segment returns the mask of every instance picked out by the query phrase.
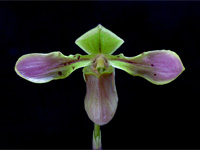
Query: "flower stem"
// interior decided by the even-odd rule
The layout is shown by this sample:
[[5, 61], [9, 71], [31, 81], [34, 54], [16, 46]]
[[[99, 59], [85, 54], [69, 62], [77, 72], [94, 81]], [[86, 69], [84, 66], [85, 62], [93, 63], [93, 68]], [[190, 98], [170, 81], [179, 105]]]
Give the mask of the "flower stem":
[[100, 125], [94, 124], [93, 139], [92, 145], [93, 143], [92, 147], [93, 145], [93, 150], [102, 150], [101, 137]]

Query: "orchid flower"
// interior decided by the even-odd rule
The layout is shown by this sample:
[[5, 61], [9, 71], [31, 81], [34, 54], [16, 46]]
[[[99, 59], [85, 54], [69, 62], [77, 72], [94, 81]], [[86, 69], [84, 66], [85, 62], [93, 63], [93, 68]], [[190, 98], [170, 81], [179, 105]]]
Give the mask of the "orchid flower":
[[66, 56], [59, 52], [53, 52], [45, 54], [43, 53], [33, 53], [24, 55], [18, 59], [15, 66], [15, 70], [18, 75], [27, 80], [36, 83], [46, 83], [53, 80], [62, 79], [67, 77], [74, 71], [79, 68], [83, 67], [83, 74], [87, 89], [84, 102], [86, 111], [89, 118], [94, 122], [93, 141], [93, 149], [98, 150], [102, 148], [100, 126], [104, 125], [111, 121], [116, 111], [118, 103], [118, 98], [115, 83], [115, 68], [121, 69], [134, 76], [140, 76], [152, 83], [157, 85], [161, 85], [169, 83], [178, 77], [185, 69], [179, 57], [175, 52], [168, 50], [156, 50], [143, 53], [134, 57], [126, 57], [122, 54], [116, 55], [112, 55], [124, 42], [122, 39], [101, 25], [99, 24], [98, 26], [90, 30], [77, 39], [75, 42], [81, 49], [85, 51], [88, 55], [83, 55], [79, 54]]

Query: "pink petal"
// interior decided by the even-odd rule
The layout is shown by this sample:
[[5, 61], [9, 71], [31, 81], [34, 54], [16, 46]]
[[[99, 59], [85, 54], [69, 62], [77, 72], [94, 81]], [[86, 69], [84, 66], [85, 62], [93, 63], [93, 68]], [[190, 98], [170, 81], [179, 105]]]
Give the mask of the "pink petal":
[[83, 60], [79, 58], [82, 56], [78, 54], [76, 55], [65, 56], [60, 52], [53, 52], [46, 54], [36, 53], [24, 55], [20, 57], [16, 64], [15, 69], [18, 75], [28, 80], [29, 81], [36, 83], [45, 83], [50, 81], [54, 79], [60, 79], [65, 78], [71, 74], [72, 72], [78, 68], [85, 66], [85, 63], [81, 64], [80, 61]]
[[114, 72], [114, 68], [110, 66], [111, 71], [107, 72], [106, 71], [101, 74], [102, 75], [97, 76], [91, 72], [87, 72], [89, 68], [90, 67], [85, 67], [84, 70], [83, 70], [86, 82], [87, 91], [85, 99], [85, 109], [89, 117], [95, 124], [102, 125], [107, 124], [113, 117], [115, 113], [117, 108], [118, 98], [116, 89], [115, 85]]
[[155, 84], [165, 84], [170, 82], [177, 78], [185, 69], [179, 57], [176, 53], [169, 50], [156, 50], [158, 51], [153, 51], [145, 52], [137, 56], [133, 57], [124, 57], [123, 55], [119, 55], [119, 58], [114, 57], [110, 58], [108, 58], [112, 65], [117, 68], [121, 69], [135, 76], [140, 76]]

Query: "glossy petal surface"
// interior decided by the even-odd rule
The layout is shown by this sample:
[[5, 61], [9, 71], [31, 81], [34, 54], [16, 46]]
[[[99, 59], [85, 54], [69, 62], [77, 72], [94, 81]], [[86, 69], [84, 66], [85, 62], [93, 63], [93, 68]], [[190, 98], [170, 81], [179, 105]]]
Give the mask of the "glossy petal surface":
[[122, 55], [114, 56], [108, 55], [106, 56], [110, 63], [115, 67], [123, 70], [134, 76], [140, 76], [146, 79], [152, 83], [157, 84], [159, 85], [168, 83], [172, 81], [180, 75], [185, 69], [179, 57], [176, 53], [169, 50], [155, 50], [157, 51], [153, 51], [145, 52], [135, 57], [125, 57]]
[[15, 70], [19, 76], [23, 77], [23, 78], [35, 83], [45, 83], [50, 81], [54, 79], [60, 79], [65, 78], [70, 75], [73, 71], [81, 67], [88, 65], [89, 64], [91, 55], [86, 56], [82, 56], [79, 54], [75, 55], [65, 56], [60, 52], [51, 52], [53, 53], [44, 54], [40, 53], [36, 53], [24, 55], [18, 59], [17, 64], [16, 62]]
[[90, 30], [84, 34], [75, 41], [76, 44], [87, 53], [90, 54], [96, 54], [100, 53], [105, 54], [111, 54], [121, 46], [124, 42], [123, 40], [113, 33], [101, 25], [99, 25], [93, 29]]
[[117, 108], [118, 98], [116, 89], [115, 84], [114, 73], [114, 69], [111, 65], [106, 72], [105, 71], [98, 76], [97, 77], [89, 67], [85, 67], [83, 70], [86, 82], [86, 86], [87, 90], [85, 100], [85, 109], [90, 119], [95, 123], [99, 125], [103, 125], [108, 123], [113, 117], [115, 113]]

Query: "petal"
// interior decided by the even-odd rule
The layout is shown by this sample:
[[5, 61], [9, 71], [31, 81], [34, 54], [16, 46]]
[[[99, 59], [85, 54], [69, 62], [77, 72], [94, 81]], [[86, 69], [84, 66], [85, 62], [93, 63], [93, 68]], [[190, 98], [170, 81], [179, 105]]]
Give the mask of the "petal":
[[73, 71], [81, 67], [88, 65], [92, 56], [91, 55], [85, 56], [79, 55], [81, 54], [65, 56], [60, 52], [52, 52], [47, 54], [36, 53], [24, 55], [23, 56], [19, 58], [15, 66], [15, 71], [16, 71], [18, 75], [27, 80], [36, 83], [45, 83], [50, 81], [54, 79], [60, 79], [65, 78], [70, 75]]
[[124, 42], [123, 40], [113, 33], [101, 25], [99, 24], [98, 26], [90, 30], [84, 34], [75, 41], [76, 44], [87, 53], [90, 54], [96, 54], [100, 53], [105, 54], [111, 54], [121, 46]]
[[86, 67], [83, 69], [84, 75], [86, 82], [86, 86], [87, 90], [85, 100], [85, 109], [89, 117], [95, 124], [102, 125], [107, 124], [113, 117], [115, 113], [117, 108], [118, 98], [116, 89], [115, 84], [114, 73], [114, 69], [111, 65], [107, 70], [103, 72], [98, 76], [89, 68], [91, 67]]
[[134, 76], [140, 76], [146, 79], [152, 83], [159, 85], [164, 84], [166, 84], [172, 81], [178, 77], [185, 69], [179, 57], [176, 53], [169, 50], [157, 50], [153, 51], [145, 52], [135, 57], [125, 57], [122, 55], [115, 56], [111, 56], [107, 55], [107, 59], [109, 59], [109, 62], [115, 67], [123, 70]]

